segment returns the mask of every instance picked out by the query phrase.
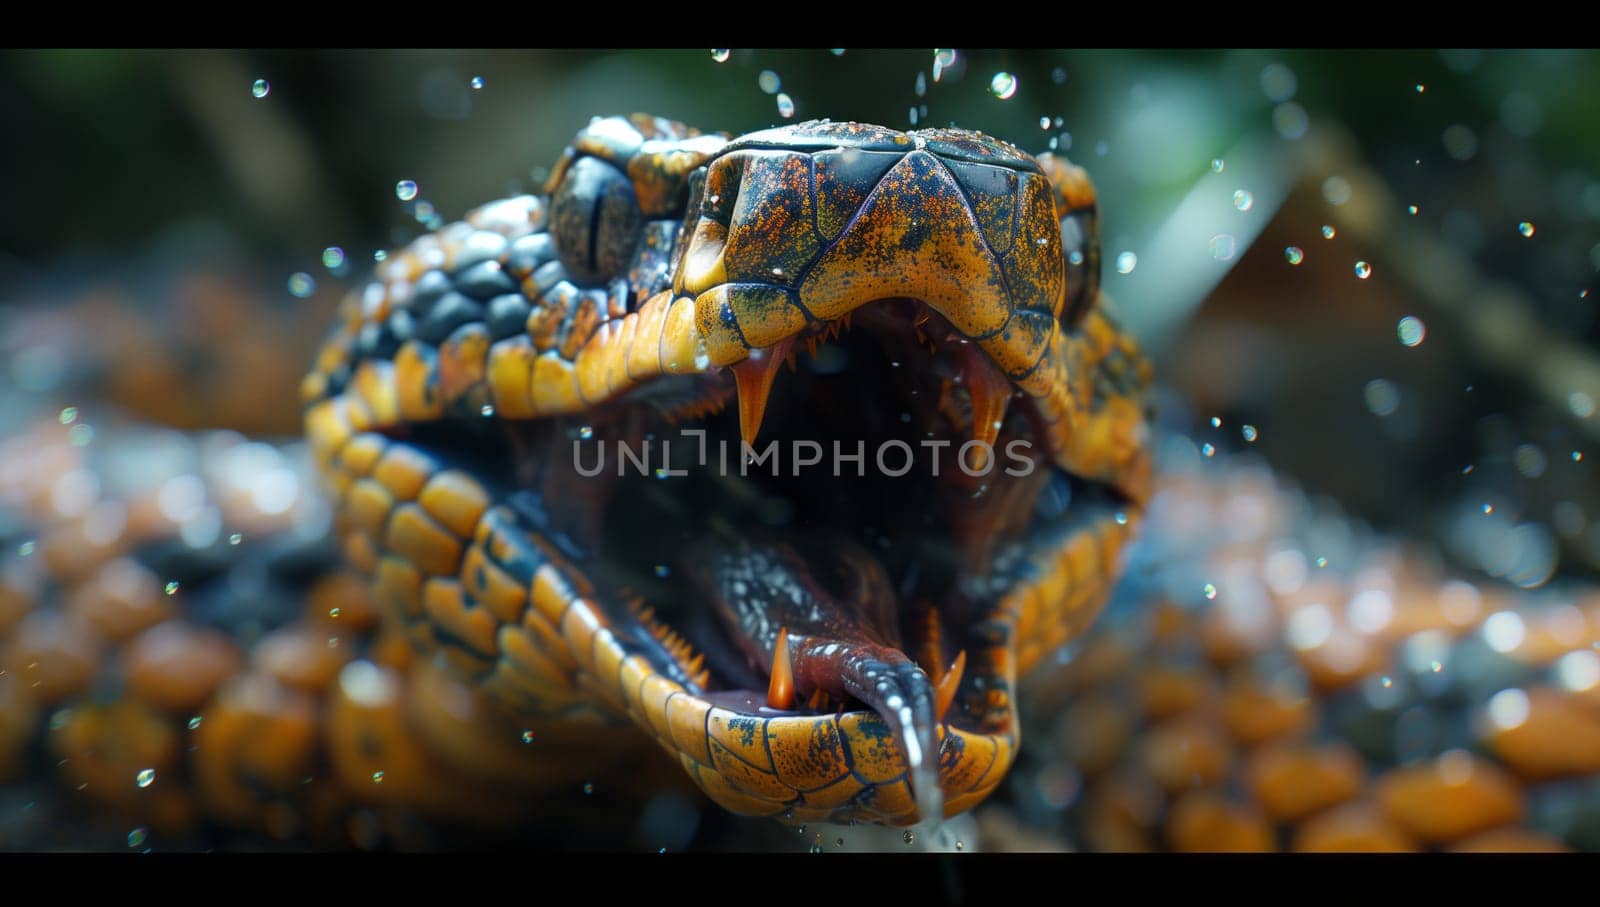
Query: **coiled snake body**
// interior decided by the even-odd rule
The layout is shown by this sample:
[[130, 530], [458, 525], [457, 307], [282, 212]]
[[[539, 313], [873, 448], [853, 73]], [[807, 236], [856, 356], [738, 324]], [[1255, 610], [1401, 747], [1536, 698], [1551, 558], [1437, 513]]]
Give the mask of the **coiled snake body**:
[[[1241, 660], [1278, 658], [1255, 623], [1247, 643], [1205, 624], [1201, 657], [1171, 618], [1133, 644], [1103, 635], [1061, 672], [1052, 667], [1105, 604], [1152, 495], [1144, 361], [1100, 292], [1096, 196], [1081, 169], [975, 133], [812, 122], [729, 139], [639, 115], [591, 121], [558, 162], [545, 194], [496, 201], [392, 254], [346, 299], [303, 387], [307, 458], [227, 435], [149, 441], [85, 448], [68, 415], [8, 444], [1, 500], [30, 524], [0, 578], [0, 774], [16, 776], [41, 748], [70, 789], [158, 834], [208, 822], [319, 842], [378, 843], [372, 809], [391, 805], [454, 824], [502, 824], [603, 772], [645, 791], [686, 778], [727, 811], [788, 821], [911, 824], [972, 809], [1003, 785], [1026, 823], [1057, 822], [1066, 771], [1083, 790], [1072, 813], [1078, 838], [1104, 848], [1272, 846], [1267, 820], [1215, 792], [1230, 782], [1224, 735], [1245, 749], [1296, 738], [1316, 722], [1281, 717], [1282, 696], [1258, 695], [1219, 731], [1205, 671], [1161, 679], [1206, 658], [1243, 686]], [[1283, 756], [1249, 777], [1273, 821], [1295, 822], [1360, 794], [1343, 751]], [[1518, 819], [1499, 786], [1479, 815], [1408, 827], [1420, 841], [1447, 842]], [[1369, 822], [1377, 807], [1344, 805], [1356, 817], [1295, 846], [1388, 846], [1409, 833]], [[1347, 662], [1311, 646], [1296, 650], [1319, 691], [1335, 691], [1384, 661]], [[1590, 773], [1583, 720], [1561, 713], [1577, 755], [1531, 762], [1535, 778]], [[283, 493], [298, 481], [323, 485], [328, 501]], [[1019, 699], [1041, 728], [1025, 750]], [[425, 847], [391, 821], [382, 840]], [[1151, 670], [1123, 654], [1134, 644], [1153, 649]]]
[[[906, 134], [855, 124], [807, 123], [726, 141], [645, 116], [597, 120], [580, 133], [550, 179], [551, 196], [498, 201], [391, 257], [349, 302], [304, 387], [308, 441], [334, 492], [345, 553], [373, 579], [380, 604], [424, 650], [443, 650], [465, 675], [517, 711], [546, 718], [628, 717], [672, 754], [711, 798], [734, 812], [792, 819], [908, 823], [974, 806], [1004, 777], [1019, 740], [1012, 686], [1036, 659], [1088, 623], [1103, 597], [1149, 481], [1142, 443], [1142, 362], [1099, 303], [1094, 195], [1081, 171], [1050, 155], [1037, 161], [997, 140], [948, 129]], [[924, 483], [783, 481], [706, 490], [686, 481], [679, 496], [574, 473], [571, 440], [637, 440], [685, 423], [756, 446], [771, 391], [800, 340], [826, 343], [851, 366], [842, 379], [809, 357], [799, 400], [831, 412], [791, 415], [784, 429], [879, 446], [921, 437], [939, 440]], [[903, 424], [838, 398], [891, 393], [863, 383], [873, 354], [890, 357], [909, 412]], [[645, 544], [633, 524], [687, 508], [715, 512], [650, 531], [681, 535]], [[656, 560], [685, 583], [638, 588], [627, 572]], [[757, 507], [683, 497], [756, 495], [794, 514], [774, 521]], [[1095, 494], [1035, 513], [1043, 489], [1068, 498], [1074, 482]], [[997, 462], [1007, 441], [1026, 451], [1016, 479]], [[720, 415], [732, 384], [737, 393], [738, 435]], [[905, 506], [911, 488], [929, 495], [925, 508]], [[937, 552], [955, 563], [939, 569], [918, 562]], [[722, 611], [725, 626], [708, 627], [707, 610]], [[995, 453], [960, 449], [973, 437]]]

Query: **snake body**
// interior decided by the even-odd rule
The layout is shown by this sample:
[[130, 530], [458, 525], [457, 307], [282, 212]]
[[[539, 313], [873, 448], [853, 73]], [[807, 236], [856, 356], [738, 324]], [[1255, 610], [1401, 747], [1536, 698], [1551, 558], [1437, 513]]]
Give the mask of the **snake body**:
[[[1040, 656], [1086, 625], [1105, 596], [1149, 479], [1139, 390], [1148, 371], [1099, 301], [1094, 195], [1081, 171], [1051, 156], [1037, 161], [1001, 141], [948, 129], [906, 134], [855, 124], [807, 123], [727, 141], [649, 117], [599, 119], [579, 134], [551, 177], [551, 195], [493, 202], [386, 260], [366, 289], [351, 297], [304, 387], [308, 442], [333, 491], [345, 553], [373, 579], [378, 601], [422, 650], [441, 650], [464, 675], [512, 709], [541, 718], [596, 721], [625, 715], [669, 752], [714, 801], [743, 815], [904, 823], [970, 809], [1004, 778], [1020, 739], [1012, 687]], [[1044, 442], [1043, 469], [1107, 484], [1118, 505], [1038, 526], [980, 525], [973, 533], [1018, 532], [999, 591], [935, 590], [949, 601], [926, 635], [905, 645], [867, 645], [909, 634], [891, 599], [858, 606], [890, 610], [889, 626], [811, 627], [792, 652], [807, 694], [872, 703], [876, 709], [769, 708], [709, 673], [689, 630], [659, 621], [596, 573], [604, 540], [593, 522], [612, 490], [560, 469], [572, 417], [625, 436], [724, 404], [730, 372], [738, 386], [742, 441], [754, 442], [772, 380], [796, 339], [829, 336], [880, 299], [902, 302], [884, 316], [889, 342], [949, 343], [964, 420], [995, 442], [1015, 393], [1009, 430]], [[520, 475], [461, 467], [415, 436], [466, 422], [491, 433], [506, 424], [518, 450], [532, 451]], [[995, 480], [948, 515], [954, 525], [1038, 494], [1039, 484]], [[932, 680], [961, 651], [966, 664], [949, 721], [935, 715]], [[806, 565], [786, 566], [787, 550], [749, 568], [751, 581], [815, 585]], [[777, 645], [775, 619], [747, 645], [757, 666]], [[649, 393], [664, 386], [676, 400], [662, 413]], [[986, 559], [993, 540], [978, 539], [968, 553]], [[929, 649], [926, 669], [904, 650]]]
[[[410, 816], [453, 827], [503, 828], [536, 810], [544, 823], [583, 821], [558, 794], [603, 777], [608, 787], [671, 790], [687, 781], [726, 811], [784, 821], [907, 824], [957, 815], [1001, 791], [1026, 826], [1068, 825], [1074, 839], [1107, 848], [1274, 846], [1269, 816], [1290, 823], [1342, 808], [1359, 818], [1385, 814], [1357, 794], [1346, 757], [1280, 759], [1248, 798], [1228, 764], [1261, 742], [1288, 744], [1315, 722], [1274, 722], [1271, 700], [1219, 733], [1200, 674], [1163, 685], [1160, 664], [1243, 670], [1229, 646], [1173, 655], [1189, 630], [1126, 635], [1126, 621], [1094, 634], [1064, 670], [1062, 648], [1085, 636], [1115, 585], [1153, 491], [1145, 395], [1151, 372], [1100, 288], [1095, 190], [1079, 168], [957, 129], [907, 133], [857, 124], [810, 122], [731, 139], [644, 115], [598, 119], [578, 132], [545, 193], [501, 199], [390, 254], [347, 299], [303, 386], [305, 451], [278, 451], [233, 435], [146, 436], [103, 428], [87, 451], [64, 414], [7, 443], [1, 492], [29, 542], [0, 575], [0, 772], [18, 776], [42, 753], [66, 785], [97, 808], [158, 834], [209, 824], [323, 844], [431, 846]], [[582, 469], [607, 441], [634, 449], [699, 429], [701, 442], [901, 442], [941, 472], [904, 484], [846, 473], [732, 479], [658, 468], [655, 477]], [[1306, 846], [1459, 840], [1516, 823], [1504, 807], [1436, 834], [1309, 835]], [[1340, 689], [1337, 658], [1310, 659], [1316, 695]], [[1596, 769], [1579, 751], [1553, 771], [1580, 778]], [[1005, 473], [1001, 450], [1020, 449], [1031, 471]], [[961, 450], [968, 439], [989, 444], [989, 470]], [[1586, 719], [1564, 713], [1557, 725], [1582, 743]], [[1314, 802], [1283, 804], [1272, 791], [1302, 787]], [[1159, 539], [1171, 535], [1172, 508], [1157, 508]], [[1063, 766], [1082, 796], [1061, 798]], [[1237, 747], [1199, 745], [1241, 732]]]

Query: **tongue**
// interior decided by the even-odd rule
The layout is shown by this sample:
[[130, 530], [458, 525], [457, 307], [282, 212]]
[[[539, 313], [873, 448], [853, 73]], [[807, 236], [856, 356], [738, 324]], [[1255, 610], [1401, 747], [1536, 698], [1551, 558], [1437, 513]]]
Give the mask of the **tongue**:
[[721, 543], [696, 572], [696, 578], [748, 658], [763, 669], [772, 666], [769, 706], [790, 710], [808, 702], [859, 700], [881, 716], [905, 754], [909, 778], [921, 820], [942, 818], [942, 793], [937, 779], [939, 700], [949, 701], [901, 647], [895, 597], [883, 567], [861, 548], [846, 542], [812, 551], [809, 559], [791, 544], [743, 539]]

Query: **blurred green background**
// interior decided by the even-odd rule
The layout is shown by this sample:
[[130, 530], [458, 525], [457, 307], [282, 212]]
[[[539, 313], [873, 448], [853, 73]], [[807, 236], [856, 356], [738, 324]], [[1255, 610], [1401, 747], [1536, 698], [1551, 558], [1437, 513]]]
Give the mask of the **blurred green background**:
[[[311, 267], [328, 244], [367, 254], [416, 230], [392, 191], [395, 181], [411, 178], [445, 218], [513, 189], [526, 190], [590, 115], [643, 110], [735, 134], [780, 123], [776, 94], [763, 89], [761, 73], [769, 70], [793, 105], [793, 118], [856, 119], [902, 127], [951, 124], [988, 131], [1040, 152], [1052, 137], [1089, 168], [1103, 191], [1108, 249], [1138, 242], [1206, 168], [1244, 136], [1301, 117], [1312, 127], [1333, 122], [1352, 132], [1365, 156], [1403, 196], [1441, 181], [1440, 167], [1493, 176], [1450, 183], [1460, 191], [1505, 193], [1535, 222], [1563, 213], [1588, 225], [1564, 267], [1533, 269], [1570, 282], [1595, 267], [1585, 253], [1600, 236], [1600, 119], [1593, 117], [1600, 53], [1552, 51], [959, 51], [934, 80], [934, 49], [733, 51], [720, 63], [707, 51], [12, 51], [0, 60], [0, 113], [11, 135], [0, 147], [9, 216], [0, 221], [0, 248], [9, 276], [74, 256], [127, 254], [176, 229], [223, 228], [258, 254]], [[1467, 128], [1476, 147], [1468, 159], [1454, 159], [1440, 137], [1454, 124]], [[1003, 100], [992, 89], [997, 73], [1015, 75], [1015, 92]], [[1561, 314], [1567, 327], [1592, 329], [1586, 308]], [[1430, 199], [1423, 211], [1442, 216], [1454, 199]], [[257, 78], [271, 84], [265, 98], [251, 96]], [[1503, 256], [1500, 242], [1472, 250]]]

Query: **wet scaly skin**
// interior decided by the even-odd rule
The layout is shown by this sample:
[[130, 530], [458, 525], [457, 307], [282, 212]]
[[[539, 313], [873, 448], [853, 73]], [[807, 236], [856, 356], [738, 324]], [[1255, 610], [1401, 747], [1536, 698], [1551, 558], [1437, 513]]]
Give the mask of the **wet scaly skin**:
[[[859, 124], [806, 123], [728, 141], [650, 117], [598, 119], [577, 137], [550, 179], [550, 195], [498, 201], [390, 256], [348, 301], [303, 388], [308, 442], [335, 500], [337, 529], [350, 562], [370, 576], [381, 610], [424, 652], [441, 652], [466, 681], [523, 715], [570, 722], [630, 721], [662, 746], [714, 801], [735, 812], [785, 819], [904, 823], [968, 810], [1004, 779], [1021, 737], [1013, 689], [1037, 660], [1089, 624], [1111, 586], [1149, 485], [1143, 394], [1149, 368], [1112, 319], [1099, 286], [1094, 192], [1081, 170], [1049, 154], [1036, 160], [1004, 142], [952, 129], [906, 134]], [[672, 620], [623, 595], [600, 566], [607, 487], [588, 486], [556, 467], [574, 419], [607, 427], [662, 414], [650, 392], [671, 387], [669, 420], [715, 416], [736, 390], [740, 436], [755, 443], [779, 368], [801, 342], [835, 336], [869, 316], [890, 340], [937, 332], [919, 369], [945, 369], [961, 441], [1033, 440], [1038, 470], [1100, 488], [1100, 506], [1076, 503], [1043, 524], [1027, 519], [1042, 485], [993, 479], [992, 505], [948, 505], [963, 581], [988, 580], [979, 592], [950, 592], [934, 609], [934, 629], [903, 640], [843, 638], [835, 649], [795, 650], [800, 704], [770, 690], [738, 691]], [[874, 682], [833, 689], [823, 710], [814, 677], [863, 653], [878, 645]], [[514, 449], [496, 468], [461, 454], [450, 432]], [[934, 715], [932, 692], [958, 655], [965, 663], [946, 713]], [[758, 638], [747, 667], [770, 668], [775, 635]], [[883, 326], [884, 300], [901, 300], [904, 322]], [[981, 539], [1005, 530], [1009, 561]], [[905, 721], [889, 703], [915, 699]]]

